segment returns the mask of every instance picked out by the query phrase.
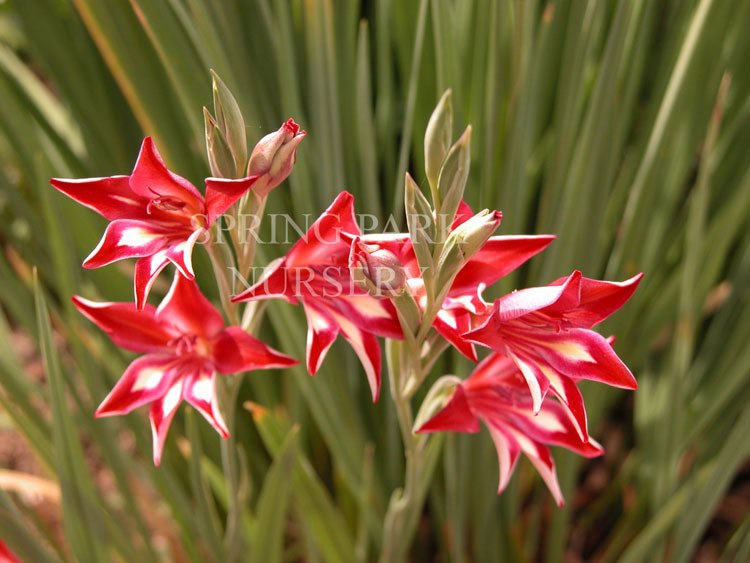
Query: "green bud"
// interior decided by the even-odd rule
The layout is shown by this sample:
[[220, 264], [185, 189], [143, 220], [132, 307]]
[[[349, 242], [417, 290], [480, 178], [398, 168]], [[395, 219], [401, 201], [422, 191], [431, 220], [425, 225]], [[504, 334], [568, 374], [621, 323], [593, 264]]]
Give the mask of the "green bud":
[[431, 116], [426, 129], [424, 143], [426, 174], [431, 190], [436, 209], [440, 204], [440, 195], [438, 191], [438, 180], [441, 168], [451, 145], [452, 135], [452, 96], [450, 88], [443, 95]]
[[466, 264], [484, 245], [496, 230], [502, 218], [502, 213], [498, 211], [491, 211], [484, 209], [451, 231], [442, 250], [438, 263], [438, 290], [447, 290], [457, 274]]
[[464, 195], [470, 167], [470, 148], [471, 126], [468, 126], [462, 135], [451, 148], [447, 155], [440, 171], [438, 183], [441, 202], [437, 215], [438, 219], [437, 233], [442, 237], [447, 234], [456, 212]]
[[426, 286], [433, 274], [434, 266], [432, 254], [435, 241], [435, 220], [434, 213], [428, 201], [410, 175], [406, 172], [405, 181], [405, 207], [408, 229], [417, 260]]
[[237, 101], [228, 88], [212, 69], [212, 86], [215, 120], [225, 139], [233, 158], [235, 170], [233, 174], [226, 177], [238, 177], [243, 174], [248, 155], [245, 123]]
[[204, 118], [206, 146], [210, 169], [212, 176], [220, 178], [232, 178], [236, 177], [236, 165], [224, 134], [217, 123], [215, 118], [211, 115], [208, 109], [203, 107]]

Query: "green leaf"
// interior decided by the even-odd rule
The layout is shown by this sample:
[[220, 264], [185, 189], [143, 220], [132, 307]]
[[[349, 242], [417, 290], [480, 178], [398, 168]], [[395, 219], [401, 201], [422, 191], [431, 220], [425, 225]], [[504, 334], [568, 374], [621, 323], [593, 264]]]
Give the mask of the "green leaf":
[[289, 484], [292, 479], [296, 460], [299, 455], [298, 446], [298, 428], [294, 426], [281, 445], [267, 474], [262, 487], [256, 510], [256, 521], [250, 543], [251, 549], [250, 561], [259, 563], [278, 562], [282, 561], [285, 526], [285, 520], [292, 489]]

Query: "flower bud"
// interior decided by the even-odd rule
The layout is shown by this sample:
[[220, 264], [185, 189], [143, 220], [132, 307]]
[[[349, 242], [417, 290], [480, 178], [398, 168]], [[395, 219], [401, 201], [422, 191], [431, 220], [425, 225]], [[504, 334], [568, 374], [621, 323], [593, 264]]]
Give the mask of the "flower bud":
[[262, 196], [266, 195], [288, 177], [296, 160], [296, 151], [297, 147], [306, 134], [293, 119], [288, 119], [278, 131], [268, 134], [259, 141], [253, 150], [248, 163], [247, 176], [260, 176], [253, 187], [253, 191]]
[[449, 287], [455, 277], [461, 269], [484, 245], [497, 228], [502, 218], [502, 213], [498, 211], [491, 211], [484, 209], [451, 231], [442, 250], [438, 263], [438, 290], [444, 290]]
[[365, 244], [359, 237], [352, 242], [349, 258], [350, 275], [354, 283], [374, 297], [390, 297], [400, 293], [406, 284], [406, 274], [397, 256], [393, 253], [376, 245]]

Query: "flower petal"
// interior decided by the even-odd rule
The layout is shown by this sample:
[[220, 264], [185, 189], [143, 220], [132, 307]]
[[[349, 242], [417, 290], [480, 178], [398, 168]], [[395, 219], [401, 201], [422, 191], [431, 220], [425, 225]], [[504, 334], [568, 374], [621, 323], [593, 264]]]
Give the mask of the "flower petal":
[[353, 323], [364, 330], [380, 336], [396, 339], [403, 339], [403, 333], [395, 309], [390, 301], [386, 299], [377, 299], [366, 294], [357, 295], [353, 294], [344, 294], [328, 300], [339, 312]]
[[546, 248], [554, 239], [554, 235], [541, 235], [539, 236], [501, 236], [491, 237], [477, 254], [473, 256], [464, 268], [458, 273], [452, 286], [449, 295], [454, 296], [467, 293], [476, 293], [478, 287], [482, 284], [487, 288], [509, 273]]
[[318, 370], [328, 350], [335, 340], [339, 332], [339, 327], [336, 321], [327, 310], [312, 303], [307, 301], [303, 301], [303, 306], [307, 319], [308, 329], [306, 351], [306, 363], [309, 374], [314, 375]]
[[570, 329], [557, 333], [546, 333], [537, 339], [537, 350], [541, 357], [548, 362], [551, 367], [562, 374], [575, 380], [588, 379], [604, 383], [612, 386], [630, 389], [637, 389], [637, 383], [631, 372], [616, 354], [607, 340], [596, 332], [585, 329]]
[[155, 308], [147, 304], [142, 311], [138, 311], [133, 303], [94, 302], [75, 295], [71, 300], [81, 313], [106, 333], [115, 344], [130, 351], [142, 353], [158, 352], [167, 349], [167, 344], [175, 336], [155, 317]]
[[439, 431], [448, 431], [472, 433], [479, 432], [480, 426], [479, 421], [471, 410], [464, 391], [462, 385], [458, 385], [448, 402], [432, 417], [417, 430], [418, 433], [427, 433]]
[[133, 192], [145, 198], [150, 199], [157, 197], [167, 197], [175, 199], [186, 204], [186, 210], [188, 214], [195, 213], [201, 213], [205, 208], [202, 195], [189, 181], [168, 170], [156, 148], [151, 137], [146, 137], [143, 142], [133, 171], [130, 177], [130, 186]]
[[212, 342], [213, 359], [216, 369], [223, 374], [231, 374], [260, 369], [283, 368], [296, 365], [298, 361], [273, 349], [258, 339], [252, 336], [239, 327], [233, 326], [227, 328], [218, 334]]
[[109, 177], [80, 179], [62, 179], [54, 178], [50, 180], [51, 185], [75, 201], [97, 212], [109, 220], [147, 218], [146, 208], [148, 200], [137, 194], [130, 188], [128, 176], [113, 176]]
[[628, 301], [637, 288], [643, 276], [642, 273], [622, 282], [609, 282], [582, 277], [580, 285], [580, 303], [575, 309], [565, 313], [565, 319], [583, 328], [589, 328], [603, 321], [620, 308]]
[[196, 335], [209, 339], [217, 335], [224, 327], [224, 321], [221, 315], [202, 293], [194, 280], [188, 280], [177, 271], [174, 277], [172, 285], [167, 295], [156, 310], [156, 318], [159, 322], [172, 327], [178, 332], [189, 335]]
[[212, 371], [198, 370], [194, 375], [186, 377], [182, 393], [183, 398], [199, 412], [223, 438], [229, 438], [229, 431], [219, 408], [217, 394], [215, 390], [215, 375]]
[[364, 368], [370, 386], [373, 402], [377, 402], [379, 398], [381, 369], [381, 356], [380, 347], [376, 337], [371, 333], [360, 328], [353, 323], [347, 318], [337, 313], [333, 312], [332, 314], [340, 329], [341, 333], [350, 344], [359, 358]]
[[487, 426], [495, 447], [498, 458], [499, 470], [499, 475], [498, 494], [505, 490], [509, 482], [518, 460], [520, 452], [520, 446], [514, 438], [513, 434], [504, 432], [501, 428], [496, 428], [492, 426]]
[[182, 393], [184, 382], [182, 378], [175, 381], [167, 390], [163, 396], [153, 402], [150, 409], [150, 419], [152, 431], [153, 443], [153, 457], [154, 465], [158, 467], [161, 461], [165, 441], [172, 420], [182, 400]]
[[232, 298], [232, 302], [240, 302], [256, 300], [280, 298], [284, 299], [289, 302], [296, 304], [297, 298], [291, 288], [293, 284], [289, 281], [287, 273], [286, 261], [283, 257], [270, 263], [265, 269], [261, 278], [253, 285]]
[[543, 309], [551, 312], [559, 310], [564, 311], [578, 304], [580, 272], [574, 271], [561, 286], [552, 286], [534, 287], [515, 291], [500, 298], [495, 301], [495, 311], [492, 315], [499, 321], [507, 321], [515, 319], [532, 312]]
[[136, 306], [139, 310], [144, 308], [151, 288], [158, 275], [170, 262], [167, 256], [167, 250], [161, 250], [150, 256], [142, 257], [136, 261], [134, 272], [134, 289]]
[[197, 228], [186, 240], [178, 242], [168, 247], [166, 256], [177, 268], [182, 275], [189, 279], [194, 279], [194, 273], [192, 263], [192, 254], [195, 243], [199, 238], [208, 232], [202, 228]]
[[89, 269], [97, 268], [123, 259], [149, 256], [157, 252], [169, 244], [170, 238], [174, 233], [169, 228], [147, 221], [124, 219], [113, 220], [108, 226], [100, 242], [83, 263], [83, 267]]
[[315, 264], [332, 264], [338, 259], [343, 265], [347, 264], [350, 246], [340, 233], [344, 232], [357, 235], [361, 233], [354, 212], [354, 198], [349, 192], [341, 192], [323, 214], [313, 223], [304, 236], [295, 243], [287, 255], [288, 265], [292, 267], [297, 266], [307, 266]]
[[114, 416], [127, 414], [140, 406], [158, 399], [165, 394], [174, 379], [175, 369], [181, 361], [173, 355], [165, 354], [149, 354], [138, 358], [130, 364], [112, 390], [102, 402], [95, 413], [96, 417]]
[[535, 415], [539, 413], [549, 388], [549, 381], [537, 364], [533, 359], [521, 353], [515, 353], [512, 349], [506, 350], [508, 356], [516, 364], [528, 385], [532, 400], [532, 410]]
[[209, 226], [246, 193], [250, 190], [252, 186], [258, 178], [258, 176], [252, 176], [239, 179], [209, 178], [205, 179], [206, 195], [205, 199]]
[[460, 352], [469, 359], [475, 362], [478, 360], [474, 345], [463, 337], [463, 334], [471, 328], [471, 319], [469, 313], [461, 310], [449, 310], [441, 309], [433, 322], [433, 328]]

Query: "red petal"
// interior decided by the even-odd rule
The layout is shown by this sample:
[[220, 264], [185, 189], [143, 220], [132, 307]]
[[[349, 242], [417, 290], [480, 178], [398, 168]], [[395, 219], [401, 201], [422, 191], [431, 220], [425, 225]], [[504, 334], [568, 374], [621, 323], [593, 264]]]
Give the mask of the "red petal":
[[457, 210], [454, 220], [451, 226], [451, 230], [453, 230], [457, 227], [465, 222], [469, 219], [475, 215], [471, 208], [466, 201], [462, 199]]
[[538, 287], [523, 289], [506, 295], [500, 298], [495, 303], [497, 320], [504, 321], [515, 319], [531, 312], [542, 310], [552, 313], [569, 309], [578, 305], [580, 273], [576, 271], [571, 274], [562, 285]]
[[341, 333], [350, 344], [359, 358], [365, 370], [368, 381], [371, 391], [373, 402], [377, 402], [379, 398], [381, 369], [381, 356], [380, 347], [376, 337], [372, 334], [359, 328], [348, 319], [334, 312], [333, 316], [340, 329]]
[[385, 299], [379, 300], [366, 294], [356, 295], [343, 294], [326, 300], [344, 316], [357, 326], [366, 331], [381, 336], [396, 339], [403, 338], [402, 328], [398, 320], [396, 312], [391, 302]]
[[169, 260], [174, 264], [182, 275], [189, 279], [194, 279], [194, 273], [192, 263], [192, 254], [194, 246], [197, 240], [209, 232], [202, 228], [199, 228], [190, 235], [186, 240], [175, 243], [168, 247], [166, 255]]
[[122, 259], [149, 256], [157, 252], [169, 244], [170, 236], [174, 235], [173, 231], [160, 225], [145, 221], [124, 219], [118, 219], [109, 224], [99, 244], [86, 259], [83, 264], [83, 268], [94, 269]]
[[150, 137], [146, 137], [143, 141], [140, 152], [133, 171], [130, 177], [130, 186], [133, 191], [141, 196], [150, 200], [156, 197], [169, 197], [185, 203], [187, 207], [186, 211], [189, 215], [195, 213], [202, 213], [205, 208], [202, 195], [190, 182], [168, 170]]
[[215, 374], [209, 371], [200, 370], [191, 376], [186, 377], [182, 393], [183, 399], [200, 412], [203, 416], [220, 435], [224, 438], [229, 437], [229, 431], [219, 408], [217, 395], [215, 389]]
[[478, 432], [480, 429], [479, 421], [471, 410], [464, 391], [461, 385], [458, 385], [450, 399], [440, 411], [438, 412], [417, 430], [418, 433], [426, 433], [440, 431], [448, 431], [474, 433]]
[[325, 309], [307, 301], [303, 301], [304, 310], [307, 318], [308, 327], [306, 353], [306, 362], [308, 371], [312, 376], [317, 372], [328, 350], [335, 340], [339, 332], [339, 327], [336, 321], [329, 312]]
[[161, 354], [149, 354], [136, 359], [128, 367], [117, 383], [98, 408], [95, 415], [97, 417], [124, 415], [141, 406], [157, 399], [164, 395], [174, 379], [175, 369], [182, 361], [173, 355]]
[[117, 345], [133, 352], [146, 353], [161, 351], [167, 349], [167, 343], [175, 336], [155, 316], [155, 308], [147, 304], [143, 311], [138, 311], [133, 303], [94, 302], [75, 295], [71, 300], [81, 313], [105, 332], [112, 340]]
[[194, 280], [189, 280], [182, 276], [178, 270], [175, 274], [171, 288], [156, 311], [156, 319], [162, 324], [173, 327], [177, 332], [188, 335], [197, 335], [209, 340], [224, 329], [224, 321], [221, 315], [202, 293]]
[[230, 374], [259, 369], [282, 368], [288, 367], [298, 364], [297, 360], [272, 349], [263, 342], [250, 335], [239, 327], [232, 326], [225, 329], [214, 339], [212, 344], [214, 365], [219, 372], [225, 374]]
[[319, 264], [332, 264], [337, 257], [346, 266], [350, 246], [340, 233], [344, 232], [356, 235], [361, 234], [354, 212], [354, 203], [353, 196], [347, 192], [341, 192], [329, 207], [313, 224], [304, 236], [294, 244], [287, 255], [288, 265], [292, 267]]
[[146, 208], [148, 200], [133, 192], [129, 185], [129, 176], [113, 176], [112, 177], [77, 179], [60, 179], [54, 178], [50, 180], [51, 185], [75, 201], [97, 212], [109, 220], [129, 218], [147, 218]]
[[462, 336], [466, 331], [470, 329], [470, 315], [464, 311], [458, 310], [440, 310], [433, 322], [433, 326], [439, 334], [443, 337], [460, 352], [469, 359], [475, 362], [478, 361], [474, 345]]
[[139, 310], [144, 308], [152, 286], [159, 274], [169, 262], [166, 250], [162, 250], [152, 255], [141, 258], [136, 261], [134, 273], [134, 284], [135, 300], [136, 306]]
[[605, 338], [593, 331], [584, 329], [570, 329], [559, 333], [546, 333], [538, 335], [537, 344], [537, 351], [550, 366], [564, 375], [576, 379], [588, 379], [627, 389], [637, 389], [637, 383], [627, 366], [621, 361]]
[[644, 274], [639, 274], [623, 282], [613, 282], [603, 281], [582, 277], [580, 288], [580, 305], [575, 309], [566, 313], [565, 317], [568, 321], [585, 328], [589, 328], [603, 321], [620, 308], [628, 301], [637, 288]]
[[588, 442], [589, 438], [587, 426], [587, 416], [582, 395], [576, 384], [572, 379], [560, 375], [554, 369], [544, 369], [545, 374], [550, 383], [550, 388], [570, 415], [571, 420], [574, 424], [576, 432], [582, 441]]
[[476, 293], [478, 287], [482, 284], [487, 288], [520, 266], [532, 257], [546, 248], [554, 239], [554, 235], [541, 235], [539, 236], [503, 236], [491, 237], [484, 246], [468, 263], [459, 273], [454, 282], [449, 295], [453, 296], [465, 293]]
[[488, 427], [492, 439], [498, 456], [499, 474], [498, 494], [502, 492], [507, 486], [517, 463], [520, 452], [520, 447], [512, 434], [503, 432], [501, 428]]
[[506, 351], [508, 356], [515, 363], [528, 385], [532, 400], [532, 411], [535, 415], [540, 411], [543, 401], [547, 394], [549, 387], [549, 381], [543, 372], [533, 358], [524, 354], [519, 351], [508, 349]]
[[152, 429], [153, 445], [153, 461], [156, 466], [160, 465], [164, 445], [171, 422], [182, 400], [182, 395], [184, 383], [182, 377], [172, 384], [163, 396], [153, 402], [150, 409], [150, 420]]
[[259, 176], [252, 176], [240, 179], [207, 178], [205, 181], [206, 189], [206, 205], [209, 227], [221, 215], [247, 192]]
[[254, 285], [231, 298], [233, 302], [240, 302], [266, 299], [281, 298], [295, 304], [297, 303], [297, 299], [291, 288], [293, 284], [289, 281], [287, 273], [286, 259], [282, 258], [269, 264], [265, 269], [261, 278]]

